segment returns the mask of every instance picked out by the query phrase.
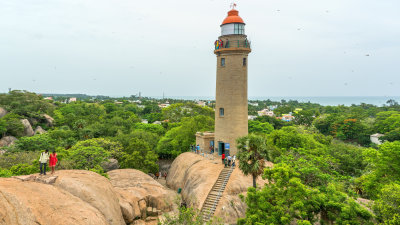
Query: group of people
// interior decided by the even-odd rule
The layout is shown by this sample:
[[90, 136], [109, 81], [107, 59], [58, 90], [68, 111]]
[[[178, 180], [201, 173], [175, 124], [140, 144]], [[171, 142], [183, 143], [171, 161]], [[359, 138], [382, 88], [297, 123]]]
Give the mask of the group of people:
[[160, 177], [164, 177], [166, 181], [167, 176], [167, 172], [157, 172], [155, 175], [156, 179], [159, 179]]
[[[191, 151], [197, 154], [200, 154], [201, 150], [200, 152], [200, 148], [199, 144], [195, 145], [191, 145], [190, 148]], [[214, 152], [214, 147], [212, 146], [209, 147], [210, 154], [213, 154]]]
[[222, 164], [226, 165], [224, 166], [227, 167], [231, 167], [229, 166], [235, 167], [236, 163], [236, 156], [235, 154], [232, 158], [229, 154], [226, 158], [226, 156], [223, 152], [221, 159], [222, 159]]
[[191, 145], [190, 147], [191, 151], [197, 154], [200, 154], [200, 146], [199, 145], [195, 146], [197, 145]]
[[48, 164], [49, 162], [49, 166], [51, 169], [51, 174], [54, 174], [55, 172], [55, 167], [58, 161], [56, 152], [55, 150], [50, 154], [48, 150], [45, 150], [45, 151], [41, 153], [39, 160], [40, 166], [40, 175], [46, 175], [47, 162]]

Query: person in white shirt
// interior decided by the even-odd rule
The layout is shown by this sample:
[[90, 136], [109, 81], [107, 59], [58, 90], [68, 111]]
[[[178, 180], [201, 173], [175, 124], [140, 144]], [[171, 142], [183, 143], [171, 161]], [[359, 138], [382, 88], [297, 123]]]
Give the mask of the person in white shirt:
[[46, 175], [46, 170], [47, 164], [49, 160], [50, 155], [49, 154], [48, 150], [45, 150], [45, 152], [42, 152], [39, 160], [40, 166], [40, 175]]

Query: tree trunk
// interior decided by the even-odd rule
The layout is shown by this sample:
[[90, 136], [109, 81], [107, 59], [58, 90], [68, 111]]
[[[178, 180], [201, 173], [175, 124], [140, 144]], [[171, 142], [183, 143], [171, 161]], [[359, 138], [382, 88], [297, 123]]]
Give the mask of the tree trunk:
[[256, 178], [257, 178], [254, 174], [252, 175], [253, 179], [253, 187], [256, 188]]

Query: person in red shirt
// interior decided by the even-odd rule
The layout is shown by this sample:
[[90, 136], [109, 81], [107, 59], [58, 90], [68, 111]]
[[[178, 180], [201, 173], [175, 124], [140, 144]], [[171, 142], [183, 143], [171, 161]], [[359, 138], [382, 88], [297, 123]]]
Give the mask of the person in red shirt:
[[222, 164], [225, 164], [225, 154], [223, 152], [222, 157]]
[[50, 173], [53, 174], [55, 173], [55, 167], [57, 163], [58, 160], [57, 157], [56, 151], [54, 151], [50, 154], [49, 161], [49, 167], [50, 167], [52, 172]]

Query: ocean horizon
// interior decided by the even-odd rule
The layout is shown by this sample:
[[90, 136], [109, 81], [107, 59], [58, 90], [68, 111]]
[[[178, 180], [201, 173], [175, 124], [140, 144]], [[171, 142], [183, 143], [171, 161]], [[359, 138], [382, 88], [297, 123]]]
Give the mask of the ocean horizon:
[[[278, 101], [285, 100], [287, 101], [292, 100], [296, 100], [303, 103], [307, 103], [308, 102], [313, 103], [317, 103], [324, 106], [329, 106], [327, 105], [334, 106], [341, 105], [350, 106], [353, 104], [358, 105], [362, 103], [375, 105], [380, 106], [384, 105], [388, 100], [392, 99], [400, 103], [400, 96], [250, 96], [248, 100], [265, 100]], [[215, 100], [215, 96], [165, 96], [164, 98], [176, 99], [189, 100]], [[162, 96], [150, 96], [153, 98], [162, 99]]]

